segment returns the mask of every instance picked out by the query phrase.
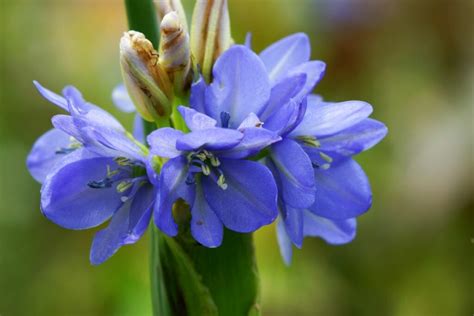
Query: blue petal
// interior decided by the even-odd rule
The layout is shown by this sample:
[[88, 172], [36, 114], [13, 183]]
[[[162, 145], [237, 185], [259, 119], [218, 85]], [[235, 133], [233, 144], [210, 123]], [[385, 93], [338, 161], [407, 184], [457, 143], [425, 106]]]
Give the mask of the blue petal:
[[182, 132], [169, 127], [165, 127], [154, 131], [147, 138], [148, 143], [150, 146], [150, 151], [152, 154], [160, 156], [160, 157], [173, 158], [181, 155], [181, 151], [176, 149], [176, 143], [177, 139], [184, 135]]
[[280, 207], [282, 211], [282, 218], [285, 225], [285, 228], [288, 236], [294, 245], [301, 249], [302, 246], [304, 234], [303, 233], [304, 224], [303, 219], [303, 209], [295, 208], [285, 204], [281, 202]]
[[210, 150], [227, 150], [237, 145], [242, 139], [244, 135], [240, 132], [236, 130], [220, 128], [212, 128], [210, 129], [193, 131], [178, 138], [176, 142], [176, 149], [183, 151], [191, 151], [202, 148]]
[[283, 221], [279, 218], [277, 225], [277, 238], [280, 250], [283, 260], [288, 267], [291, 264], [292, 254], [293, 253], [292, 248], [292, 243], [287, 233], [286, 228]]
[[251, 128], [246, 128], [242, 131], [244, 136], [240, 143], [234, 147], [221, 153], [217, 153], [219, 157], [223, 157], [236, 159], [240, 159], [248, 157], [256, 154], [266, 147], [282, 139], [278, 134], [271, 131], [261, 128], [253, 127]]
[[173, 217], [172, 210], [172, 206], [177, 199], [182, 198], [192, 207], [195, 196], [195, 186], [186, 184], [186, 180], [188, 172], [187, 162], [185, 157], [179, 156], [168, 161], [162, 168], [160, 178], [159, 196], [158, 203], [155, 204], [154, 215], [154, 219], [156, 226], [169, 236], [175, 236], [178, 232], [178, 227]]
[[307, 100], [308, 102], [306, 112], [302, 121], [291, 133], [292, 136], [308, 135], [321, 137], [331, 135], [344, 130], [355, 125], [368, 117], [372, 112], [372, 106], [366, 102], [360, 101], [349, 101], [338, 103], [326, 104], [328, 103], [314, 102], [313, 98]]
[[81, 134], [81, 131], [77, 128], [75, 123], [73, 117], [72, 117], [68, 115], [56, 115], [52, 117], [51, 121], [54, 127], [57, 129], [74, 138], [81, 143], [85, 142]]
[[272, 145], [270, 156], [278, 171], [281, 181], [280, 193], [287, 204], [296, 208], [301, 208], [308, 207], [314, 203], [316, 190], [313, 168], [311, 161], [299, 144], [289, 138]]
[[206, 114], [214, 118], [219, 121], [221, 112], [226, 112], [230, 114], [229, 128], [237, 128], [250, 112], [259, 115], [268, 100], [270, 93], [270, 85], [265, 68], [261, 60], [250, 50], [244, 46], [236, 45], [230, 48], [219, 57], [216, 62], [213, 69], [214, 80], [210, 87], [206, 93]]
[[141, 147], [127, 135], [125, 131], [117, 130], [106, 125], [102, 126], [97, 124], [92, 125], [88, 122], [86, 120], [75, 118], [74, 122], [76, 126], [80, 131], [83, 139], [83, 145], [88, 149], [100, 155], [110, 157], [123, 157], [144, 162], [146, 157], [142, 147]]
[[113, 169], [118, 168], [112, 158], [98, 157], [88, 152], [84, 149], [79, 149], [66, 156], [55, 169], [54, 173], [49, 175], [45, 180], [41, 192], [41, 207], [44, 215], [53, 222], [63, 227], [71, 229], [84, 229], [97, 226], [105, 221], [119, 208], [122, 203], [120, 197], [115, 187], [95, 189], [88, 186], [89, 182], [102, 179], [106, 177], [108, 166]]
[[152, 187], [148, 185], [139, 189], [135, 198], [123, 204], [121, 208], [115, 213], [108, 227], [96, 233], [95, 237], [92, 244], [90, 256], [90, 260], [93, 265], [97, 265], [104, 262], [117, 252], [120, 247], [126, 244], [134, 243], [140, 239], [148, 226], [151, 216], [151, 212], [154, 200], [154, 191]]
[[286, 104], [299, 93], [304, 86], [306, 81], [306, 74], [298, 74], [283, 78], [283, 80], [279, 81], [276, 85], [272, 87], [270, 98], [268, 102], [265, 107], [264, 112], [260, 115], [261, 119], [265, 121], [269, 117], [274, 113], [279, 110], [282, 106]]
[[198, 242], [207, 247], [218, 247], [222, 243], [223, 235], [223, 225], [222, 223], [212, 209], [211, 209], [204, 196], [202, 186], [199, 184], [196, 185], [196, 195], [191, 211], [192, 216], [191, 223], [191, 232], [193, 236]]
[[48, 174], [52, 172], [55, 165], [66, 156], [63, 154], [59, 154], [55, 153], [60, 149], [69, 147], [70, 143], [70, 136], [58, 129], [52, 129], [41, 136], [35, 143], [27, 158], [27, 166], [29, 171], [36, 181], [42, 183]]
[[307, 35], [303, 33], [296, 33], [280, 40], [271, 45], [261, 52], [260, 56], [269, 74], [270, 80], [275, 82], [287, 75], [289, 70], [309, 60], [310, 56], [310, 44]]
[[202, 177], [202, 182], [205, 196], [208, 203], [226, 227], [237, 232], [251, 232], [274, 221], [277, 215], [277, 189], [271, 173], [266, 167], [256, 162], [243, 160], [221, 159], [221, 169], [225, 177], [225, 181], [228, 186], [226, 190], [221, 189], [210, 177]]
[[315, 169], [315, 175], [318, 192], [316, 201], [309, 209], [316, 215], [337, 220], [357, 217], [367, 211], [370, 207], [372, 203], [372, 195], [370, 185], [366, 176], [361, 167], [353, 160], [350, 159], [339, 164], [333, 165], [327, 170]]
[[284, 136], [286, 135], [296, 128], [303, 118], [306, 110], [306, 100], [299, 102], [295, 100], [290, 100], [289, 102], [283, 105], [272, 114], [265, 122], [264, 127], [277, 133], [280, 135]]
[[116, 107], [122, 111], [127, 113], [131, 113], [136, 111], [136, 109], [124, 85], [125, 84], [119, 84], [113, 89], [112, 94], [112, 100]]
[[206, 100], [205, 97], [207, 86], [207, 85], [204, 79], [201, 75], [197, 81], [193, 83], [191, 87], [190, 98], [190, 107], [201, 113], [210, 114], [205, 112], [206, 108], [205, 104]]
[[68, 103], [66, 99], [63, 97], [43, 87], [39, 82], [35, 81], [33, 81], [34, 84], [43, 97], [52, 103], [58, 106], [64, 110], [69, 111], [68, 107]]
[[143, 144], [147, 143], [146, 142], [144, 124], [144, 122], [141, 116], [137, 113], [136, 115], [135, 113], [133, 128], [133, 137], [138, 141]]
[[303, 98], [312, 92], [317, 83], [322, 79], [325, 73], [326, 65], [323, 61], [309, 61], [291, 69], [288, 75], [290, 76], [300, 74], [306, 74], [306, 80], [304, 86], [300, 89], [298, 93], [294, 98], [299, 100]]
[[206, 115], [196, 111], [196, 110], [183, 106], [179, 106], [178, 109], [185, 122], [187, 126], [191, 131], [195, 131], [199, 130], [212, 128], [216, 126], [217, 121]]
[[386, 126], [380, 122], [369, 118], [341, 132], [330, 136], [318, 138], [321, 147], [317, 148], [304, 147], [306, 151], [313, 160], [318, 160], [319, 152], [323, 152], [330, 157], [334, 163], [335, 163], [366, 150], [374, 146], [386, 136], [387, 132]]
[[355, 238], [356, 232], [356, 219], [352, 218], [344, 220], [331, 220], [314, 214], [306, 210], [304, 212], [304, 236], [320, 237], [330, 244], [336, 245], [343, 244], [350, 242]]
[[260, 127], [263, 123], [256, 114], [252, 113], [249, 113], [249, 114], [242, 122], [237, 129], [240, 131], [242, 131], [247, 128]]

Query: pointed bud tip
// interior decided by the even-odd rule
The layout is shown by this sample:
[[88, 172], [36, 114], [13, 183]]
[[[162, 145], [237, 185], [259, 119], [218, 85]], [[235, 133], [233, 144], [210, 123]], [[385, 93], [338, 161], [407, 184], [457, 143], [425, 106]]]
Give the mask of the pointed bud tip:
[[182, 30], [182, 25], [180, 21], [179, 15], [175, 11], [171, 11], [164, 16], [160, 26], [161, 31], [165, 33], [171, 33], [178, 32]]

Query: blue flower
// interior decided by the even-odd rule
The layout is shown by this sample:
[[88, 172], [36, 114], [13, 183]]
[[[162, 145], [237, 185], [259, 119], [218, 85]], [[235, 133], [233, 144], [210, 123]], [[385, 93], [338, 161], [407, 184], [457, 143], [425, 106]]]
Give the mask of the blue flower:
[[61, 226], [70, 229], [85, 229], [98, 226], [111, 218], [108, 227], [97, 232], [92, 245], [90, 259], [93, 264], [100, 264], [110, 257], [123, 245], [136, 242], [144, 233], [149, 223], [156, 195], [154, 186], [150, 182], [147, 172], [152, 170], [148, 167], [147, 149], [131, 137], [113, 116], [96, 106], [85, 101], [79, 91], [70, 85], [63, 90], [64, 97], [51, 92], [35, 82], [36, 87], [47, 100], [67, 111], [70, 115], [57, 115], [53, 117], [52, 122], [55, 128], [42, 135], [34, 145], [27, 159], [27, 165], [30, 172], [36, 180], [42, 183], [41, 196], [41, 210], [48, 219]]
[[304, 236], [318, 236], [333, 244], [339, 244], [351, 241], [355, 235], [356, 223], [355, 218], [369, 209], [371, 205], [371, 191], [369, 183], [362, 168], [350, 157], [375, 145], [386, 135], [387, 129], [382, 123], [368, 118], [373, 108], [365, 102], [353, 101], [338, 103], [323, 102], [321, 98], [313, 95], [307, 96], [323, 76], [325, 67], [324, 63], [317, 61], [309, 61], [310, 51], [309, 41], [306, 35], [299, 33], [287, 37], [273, 44], [261, 52], [260, 56], [273, 83], [272, 89], [275, 93], [277, 102], [269, 104], [261, 117], [265, 129], [271, 130], [281, 136], [282, 140], [271, 145], [264, 162], [273, 173], [279, 191], [278, 206], [281, 219], [277, 225], [278, 238], [283, 258], [288, 265], [291, 260], [292, 244], [301, 248]]
[[185, 107], [178, 108], [191, 132], [186, 134], [171, 128], [162, 128], [152, 133], [148, 138], [151, 154], [170, 159], [162, 167], [160, 177], [159, 200], [155, 207], [154, 216], [155, 223], [162, 231], [171, 236], [175, 236], [179, 231], [172, 215], [172, 205], [179, 197], [189, 204], [191, 212], [191, 232], [194, 238], [203, 245], [209, 247], [216, 247], [221, 244], [223, 236], [223, 227], [239, 232], [251, 232], [274, 221], [277, 215], [277, 189], [271, 172], [264, 166], [255, 161], [241, 160], [280, 139], [272, 133], [252, 127], [244, 133], [245, 127], [241, 126], [239, 130], [217, 127], [217, 121], [206, 115]]
[[[278, 225], [278, 236], [285, 261], [289, 264], [291, 257], [291, 248], [289, 241], [298, 247], [302, 246], [303, 236], [318, 236], [333, 244], [339, 244], [351, 241], [355, 235], [356, 224], [354, 218], [364, 213], [370, 208], [372, 201], [370, 185], [362, 169], [351, 157], [372, 147], [385, 137], [387, 129], [381, 122], [368, 118], [373, 108], [367, 103], [360, 101], [351, 101], [336, 103], [323, 102], [321, 98], [316, 96], [309, 96], [306, 101], [294, 107], [294, 117], [300, 116], [303, 108], [304, 116], [298, 124], [292, 124], [284, 128], [285, 132], [281, 134], [283, 140], [271, 145], [270, 154], [265, 160], [266, 165], [272, 170], [279, 189], [279, 208], [282, 219]], [[267, 128], [272, 126], [268, 123]]]

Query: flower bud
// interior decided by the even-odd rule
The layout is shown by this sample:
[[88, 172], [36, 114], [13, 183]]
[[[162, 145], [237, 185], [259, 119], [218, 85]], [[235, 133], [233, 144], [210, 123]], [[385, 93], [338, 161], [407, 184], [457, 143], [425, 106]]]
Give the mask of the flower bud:
[[184, 10], [182, 4], [180, 0], [155, 0], [154, 3], [157, 11], [158, 19], [159, 23], [162, 23], [164, 16], [170, 12], [174, 11], [178, 14], [180, 22], [181, 22], [181, 26], [184, 32], [188, 33], [188, 28], [185, 11]]
[[192, 80], [191, 75], [191, 64], [189, 44], [189, 35], [185, 30], [177, 12], [171, 11], [163, 17], [160, 27], [161, 37], [160, 41], [159, 58], [158, 62], [165, 70], [168, 74], [170, 79], [174, 84], [175, 90], [176, 93], [180, 93], [187, 87], [189, 87]]
[[173, 97], [173, 93], [172, 86], [167, 73], [158, 62], [158, 54], [153, 47], [151, 42], [141, 33], [133, 31], [123, 33], [120, 43], [120, 58], [123, 80], [128, 92], [138, 111], [146, 121], [160, 121], [169, 117], [171, 110], [171, 101]]
[[233, 41], [231, 37], [230, 22], [227, 3], [227, 0], [197, 0], [194, 9], [191, 28], [191, 51], [194, 62], [199, 65], [206, 80], [210, 82], [212, 67], [218, 56], [232, 45]]

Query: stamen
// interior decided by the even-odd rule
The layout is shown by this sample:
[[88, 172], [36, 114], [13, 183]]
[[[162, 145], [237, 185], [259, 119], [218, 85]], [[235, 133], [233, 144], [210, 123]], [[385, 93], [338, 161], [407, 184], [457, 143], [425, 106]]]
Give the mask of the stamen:
[[213, 155], [210, 159], [210, 162], [213, 167], [218, 167], [220, 164], [220, 162], [218, 158], [214, 156]]
[[230, 113], [225, 111], [223, 111], [220, 113], [221, 125], [224, 128], [228, 128], [229, 124], [230, 117]]
[[133, 182], [129, 180], [126, 180], [121, 182], [117, 185], [116, 189], [118, 193], [122, 193], [129, 189], [134, 183]]
[[220, 188], [224, 190], [225, 190], [229, 187], [228, 186], [225, 182], [225, 178], [223, 174], [219, 174], [221, 175], [218, 178], [217, 183]]
[[331, 157], [326, 154], [322, 152], [319, 152], [319, 154], [326, 162], [330, 163], [334, 160]]
[[304, 135], [302, 136], [295, 137], [299, 140], [308, 146], [313, 147], [319, 148], [321, 146], [320, 142], [315, 138], [317, 137]]
[[201, 169], [203, 174], [207, 176], [210, 175], [211, 171], [210, 167], [208, 165], [204, 164], [202, 166], [201, 164]]
[[129, 159], [125, 157], [117, 157], [113, 160], [120, 166], [129, 166], [133, 165], [132, 161]]
[[324, 170], [326, 170], [330, 168], [330, 164], [323, 164], [322, 166], [321, 164], [321, 169]]

